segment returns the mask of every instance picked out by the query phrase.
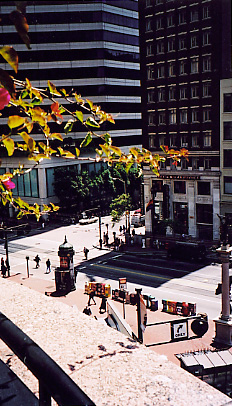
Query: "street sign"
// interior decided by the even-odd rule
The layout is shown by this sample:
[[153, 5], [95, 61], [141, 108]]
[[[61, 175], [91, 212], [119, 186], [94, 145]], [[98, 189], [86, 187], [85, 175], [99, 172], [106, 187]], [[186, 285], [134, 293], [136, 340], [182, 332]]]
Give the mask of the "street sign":
[[126, 290], [127, 288], [127, 279], [125, 278], [119, 278], [119, 289], [122, 290]]
[[185, 321], [175, 321], [171, 322], [171, 337], [172, 341], [174, 341], [188, 339], [188, 324], [187, 320]]

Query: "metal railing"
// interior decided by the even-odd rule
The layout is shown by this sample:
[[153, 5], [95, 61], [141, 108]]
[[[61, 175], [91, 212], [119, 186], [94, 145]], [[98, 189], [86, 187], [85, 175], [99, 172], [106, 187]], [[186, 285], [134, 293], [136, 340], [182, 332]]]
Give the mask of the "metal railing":
[[6, 344], [28, 368], [39, 381], [39, 406], [51, 406], [51, 397], [55, 400], [59, 406], [79, 406], [83, 405], [87, 406], [96, 405], [89, 398], [74, 382], [36, 343], [3, 314], [0, 311], [0, 337]]

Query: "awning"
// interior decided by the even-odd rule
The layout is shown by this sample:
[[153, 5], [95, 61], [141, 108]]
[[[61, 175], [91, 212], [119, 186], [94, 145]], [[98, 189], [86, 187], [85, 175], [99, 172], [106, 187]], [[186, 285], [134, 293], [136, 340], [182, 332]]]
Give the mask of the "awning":
[[192, 373], [201, 371], [201, 374], [205, 374], [221, 372], [223, 371], [232, 370], [232, 353], [228, 350], [218, 350], [220, 351], [215, 350], [211, 351], [212, 350], [205, 350], [201, 351], [196, 351], [188, 353], [176, 354], [176, 357], [181, 361], [181, 367], [187, 370]]

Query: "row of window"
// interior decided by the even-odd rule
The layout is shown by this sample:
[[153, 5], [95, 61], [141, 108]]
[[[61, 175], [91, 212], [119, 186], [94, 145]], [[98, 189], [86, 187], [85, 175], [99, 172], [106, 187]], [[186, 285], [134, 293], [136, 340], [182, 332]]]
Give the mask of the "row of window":
[[175, 27], [176, 25], [180, 25], [193, 22], [196, 22], [200, 20], [205, 20], [211, 17], [210, 6], [204, 6], [200, 12], [197, 8], [192, 7], [189, 13], [184, 9], [178, 10], [178, 16], [176, 16], [174, 12], [169, 12], [165, 15], [161, 15], [159, 14], [154, 17], [147, 17], [146, 20], [146, 26], [145, 24], [146, 31], [159, 30], [166, 28]]
[[[28, 172], [23, 175], [17, 176], [14, 177], [13, 182], [16, 188], [12, 189], [14, 197], [15, 196], [27, 197], [31, 197], [35, 198], [39, 197], [38, 176], [38, 170], [36, 169], [32, 169], [32, 170]], [[5, 173], [7, 169], [3, 168], [0, 168], [0, 173], [1, 175]], [[13, 170], [11, 170], [12, 174]]]
[[[170, 147], [180, 147], [180, 146], [184, 148], [194, 147], [198, 147], [202, 146], [206, 148], [211, 147], [212, 143], [212, 136], [210, 131], [205, 133], [201, 136], [198, 134], [191, 135], [191, 140], [190, 137], [186, 134], [182, 134], [180, 138], [177, 134], [173, 134], [169, 136], [165, 134], [160, 134], [158, 137], [159, 144], [157, 145], [167, 145]], [[156, 145], [155, 144], [157, 140], [157, 136], [155, 135], [150, 135], [150, 147], [155, 147]]]
[[[211, 194], [210, 189], [210, 182], [197, 181], [197, 194], [200, 195], [209, 195]], [[174, 193], [177, 194], [186, 194], [186, 182], [184, 181], [174, 181]]]
[[[158, 111], [157, 113], [153, 112], [149, 113], [148, 118], [148, 125], [155, 125], [159, 124], [164, 125], [168, 122], [170, 124], [178, 124], [176, 123], [185, 124], [191, 123], [210, 122], [211, 120], [211, 107], [207, 108], [204, 108], [200, 110], [200, 108], [191, 108], [191, 110], [189, 113], [187, 108], [179, 109], [178, 113], [179, 117], [177, 117], [177, 108], [172, 108], [167, 111], [166, 110], [162, 111]], [[200, 115], [202, 110], [202, 116]]]
[[198, 56], [190, 58], [190, 65], [187, 58], [180, 60], [178, 64], [175, 62], [169, 62], [166, 66], [163, 61], [155, 66], [151, 65], [147, 66], [147, 80], [152, 80], [157, 78], [161, 78], [170, 77], [178, 75], [185, 75], [189, 73], [194, 74], [201, 72], [211, 72], [211, 55], [207, 55], [202, 57], [201, 65]]
[[[199, 47], [200, 43], [198, 34], [192, 34], [190, 38], [190, 42], [188, 42], [187, 37], [183, 36], [181, 36], [177, 41], [175, 37], [170, 38], [165, 41], [163, 39], [157, 40], [156, 45], [152, 43], [148, 43], [146, 49], [146, 55], [149, 56], [155, 54], [153, 53], [162, 54], [167, 52], [171, 52], [177, 50], [185, 50], [191, 48], [195, 48]], [[210, 45], [211, 43], [211, 35], [210, 31], [204, 31], [201, 36], [201, 42], [202, 46]]]
[[[185, 86], [179, 86], [179, 89], [175, 86], [169, 86], [168, 89], [164, 87], [159, 87], [156, 92], [154, 89], [148, 89], [147, 98], [148, 103], [156, 102], [156, 101], [160, 102], [168, 100], [182, 100], [190, 98], [198, 98], [202, 95], [202, 97], [207, 97], [211, 96], [211, 82], [206, 82], [200, 85], [198, 84], [193, 84], [189, 87]], [[202, 90], [202, 94], [201, 93]]]

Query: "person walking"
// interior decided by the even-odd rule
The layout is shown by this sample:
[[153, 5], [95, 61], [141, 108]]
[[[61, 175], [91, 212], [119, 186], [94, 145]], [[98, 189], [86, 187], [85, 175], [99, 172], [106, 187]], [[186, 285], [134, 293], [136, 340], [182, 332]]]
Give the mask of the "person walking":
[[36, 261], [36, 267], [37, 269], [40, 265], [40, 262], [41, 260], [39, 256], [38, 257], [38, 253], [34, 259], [35, 263]]
[[46, 264], [47, 268], [46, 273], [50, 273], [51, 271], [51, 263], [49, 259], [47, 259]]
[[1, 261], [1, 272], [3, 278], [4, 276], [5, 278], [7, 269], [4, 262], [4, 258], [2, 256]]
[[88, 306], [92, 305], [91, 304], [91, 298], [96, 306], [96, 302], [94, 298], [95, 294], [95, 291], [90, 291], [89, 295]]
[[89, 252], [88, 248], [84, 247], [83, 251], [85, 256], [86, 261], [88, 258], [88, 252]]

